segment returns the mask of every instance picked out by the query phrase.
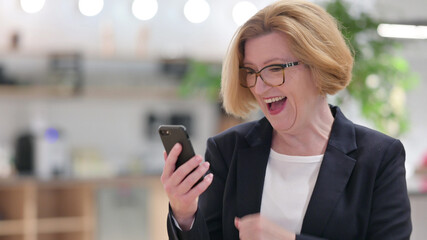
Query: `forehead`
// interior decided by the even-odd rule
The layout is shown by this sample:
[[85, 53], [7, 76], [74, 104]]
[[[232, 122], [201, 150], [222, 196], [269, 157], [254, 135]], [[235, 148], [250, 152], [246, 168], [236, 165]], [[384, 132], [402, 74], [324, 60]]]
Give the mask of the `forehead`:
[[246, 41], [244, 48], [245, 49], [244, 54], [243, 64], [249, 64], [254, 65], [259, 67], [265, 64], [270, 63], [274, 61], [294, 61], [295, 59], [293, 55], [290, 50], [291, 48], [286, 34], [279, 32], [273, 32], [253, 38]]

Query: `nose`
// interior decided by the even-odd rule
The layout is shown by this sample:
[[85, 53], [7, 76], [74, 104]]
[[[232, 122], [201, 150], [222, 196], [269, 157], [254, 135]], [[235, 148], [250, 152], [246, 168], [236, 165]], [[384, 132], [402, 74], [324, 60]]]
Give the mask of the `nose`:
[[258, 74], [257, 79], [255, 86], [252, 88], [254, 93], [258, 95], [261, 95], [266, 91], [271, 88], [271, 87], [266, 84], [265, 83], [262, 79], [260, 75], [259, 76]]

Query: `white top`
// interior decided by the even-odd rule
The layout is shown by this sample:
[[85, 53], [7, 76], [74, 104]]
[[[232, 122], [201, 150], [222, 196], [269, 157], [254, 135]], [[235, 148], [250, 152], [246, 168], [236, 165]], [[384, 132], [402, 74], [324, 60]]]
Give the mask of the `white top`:
[[301, 231], [303, 219], [316, 182], [322, 160], [324, 155], [308, 156], [291, 156], [278, 153], [271, 149], [266, 171], [261, 207], [261, 215], [272, 221], [289, 231], [299, 234]]

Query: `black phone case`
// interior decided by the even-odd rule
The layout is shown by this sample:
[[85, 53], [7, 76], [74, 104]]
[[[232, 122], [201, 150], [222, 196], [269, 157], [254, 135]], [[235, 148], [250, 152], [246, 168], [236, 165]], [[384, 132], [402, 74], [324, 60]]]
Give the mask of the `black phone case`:
[[161, 125], [158, 130], [163, 144], [165, 149], [168, 154], [176, 143], [180, 143], [182, 146], [182, 151], [177, 160], [176, 169], [187, 161], [195, 155], [195, 153], [185, 127], [181, 125]]

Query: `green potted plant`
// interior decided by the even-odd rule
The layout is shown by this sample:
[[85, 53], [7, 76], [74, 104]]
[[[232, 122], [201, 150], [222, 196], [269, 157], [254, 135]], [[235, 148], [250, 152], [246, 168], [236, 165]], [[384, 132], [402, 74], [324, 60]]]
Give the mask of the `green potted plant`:
[[398, 56], [398, 52], [400, 45], [394, 40], [383, 38], [377, 34], [377, 28], [380, 23], [365, 13], [353, 17], [348, 11], [349, 7], [343, 0], [335, 0], [330, 2], [326, 6], [326, 10], [337, 19], [341, 26], [343, 34], [349, 42], [349, 45], [353, 48], [355, 60], [353, 71], [353, 77], [349, 86], [337, 96], [336, 100], [338, 104], [353, 99], [359, 104], [362, 115], [368, 120], [372, 122], [377, 129], [388, 134], [396, 136], [407, 131], [409, 127], [408, 115], [405, 106], [405, 96], [407, 91], [414, 87], [418, 83], [418, 79], [417, 75], [411, 72], [407, 61], [403, 58]]

